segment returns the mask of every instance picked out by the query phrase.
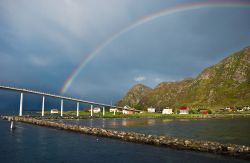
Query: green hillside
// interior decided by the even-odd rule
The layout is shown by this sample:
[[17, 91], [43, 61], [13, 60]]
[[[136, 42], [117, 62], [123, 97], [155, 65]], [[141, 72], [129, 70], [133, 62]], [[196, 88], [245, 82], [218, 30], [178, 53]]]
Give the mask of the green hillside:
[[[204, 108], [217, 109], [228, 106], [237, 107], [243, 106], [250, 105], [250, 47], [247, 47], [236, 53], [229, 56], [218, 63], [209, 67], [205, 69], [195, 78], [186, 79], [181, 81], [173, 82], [163, 82], [158, 85], [153, 89], [151, 89], [141, 84], [136, 86], [137, 89], [130, 89], [126, 96], [121, 99], [118, 104], [122, 106], [127, 104], [134, 107], [143, 106], [144, 108], [149, 106], [153, 106], [159, 109], [163, 108], [168, 107], [178, 108], [179, 106], [186, 105], [190, 107], [199, 108]], [[140, 88], [148, 88], [143, 91], [141, 91], [145, 89], [138, 89]]]

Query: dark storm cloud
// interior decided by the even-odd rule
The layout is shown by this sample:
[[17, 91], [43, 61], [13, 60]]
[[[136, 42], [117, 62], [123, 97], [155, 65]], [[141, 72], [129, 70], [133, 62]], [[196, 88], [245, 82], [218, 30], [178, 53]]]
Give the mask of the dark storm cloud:
[[[125, 91], [131, 86], [138, 82], [134, 81], [135, 76], [145, 78], [142, 82], [150, 86], [154, 86], [161, 81], [168, 80], [179, 80], [190, 76], [194, 77], [209, 65], [217, 63], [218, 61], [232, 53], [250, 44], [249, 35], [250, 29], [249, 16], [250, 11], [245, 9], [205, 9], [189, 12], [185, 12], [163, 18], [150, 22], [131, 31], [122, 36], [118, 40], [108, 47], [96, 58], [88, 66], [87, 70], [82, 72], [81, 77], [77, 80], [82, 82], [82, 86], [86, 82], [94, 81], [95, 85], [100, 89], [99, 95], [105, 97], [103, 92], [109, 92], [98, 85], [104, 85], [111, 89], [116, 88], [120, 88]], [[88, 92], [91, 94], [91, 90]]]
[[[87, 64], [73, 83], [66, 95], [74, 96], [96, 101], [109, 103], [118, 100], [133, 85], [140, 82], [153, 87], [162, 81], [180, 80], [190, 76], [195, 76], [206, 67], [217, 62], [226, 56], [250, 44], [250, 9], [244, 8], [206, 8], [197, 10], [187, 11], [161, 17], [137, 27], [123, 34], [106, 47], [92, 60]], [[64, 82], [83, 57], [102, 42], [111, 36], [115, 31], [119, 31], [138, 18], [161, 9], [188, 1], [178, 0], [165, 1], [145, 0], [134, 1], [130, 0], [119, 1], [113, 0], [101, 1], [82, 1], [58, 0], [32, 1], [28, 0], [20, 1], [12, 1], [2, 0], [0, 4], [0, 57], [0, 83], [7, 85], [13, 85], [46, 91], [54, 93], [58, 93]]]

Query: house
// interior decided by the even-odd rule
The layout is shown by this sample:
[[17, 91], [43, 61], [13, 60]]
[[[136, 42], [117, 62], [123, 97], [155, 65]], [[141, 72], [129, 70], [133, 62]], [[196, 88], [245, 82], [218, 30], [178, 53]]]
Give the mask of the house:
[[123, 109], [122, 113], [125, 114], [134, 114], [135, 112], [135, 108], [129, 108], [127, 109]]
[[244, 109], [244, 111], [250, 111], [250, 107], [248, 106], [246, 106], [242, 109]]
[[97, 107], [96, 107], [94, 108], [93, 109], [93, 113], [97, 113], [101, 112], [101, 108]]
[[173, 110], [169, 108], [164, 109], [162, 110], [162, 114], [173, 114]]
[[129, 106], [127, 105], [122, 108], [127, 109], [132, 108]]
[[244, 108], [237, 108], [238, 113], [239, 112], [243, 112], [244, 110]]
[[201, 115], [202, 114], [205, 115], [209, 114], [209, 111], [207, 109], [203, 109], [199, 111]]
[[146, 110], [149, 111], [147, 112], [154, 113], [156, 109], [152, 107], [150, 107]]
[[110, 107], [109, 112], [118, 112], [118, 109], [116, 108], [111, 108]]
[[59, 113], [58, 109], [51, 109], [51, 114], [58, 114]]
[[[101, 112], [101, 108], [97, 107], [96, 107], [92, 109], [93, 113], [97, 113]], [[87, 110], [89, 111], [90, 112], [91, 112], [91, 108]]]
[[181, 107], [180, 108], [180, 113], [178, 114], [189, 114], [189, 108], [187, 106], [183, 106]]

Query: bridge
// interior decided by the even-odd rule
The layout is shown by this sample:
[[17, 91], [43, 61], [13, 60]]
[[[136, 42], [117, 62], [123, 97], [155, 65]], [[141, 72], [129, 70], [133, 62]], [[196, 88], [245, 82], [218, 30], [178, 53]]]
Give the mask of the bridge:
[[[130, 109], [129, 109], [113, 105], [106, 104], [89, 101], [76, 98], [63, 96], [54, 94], [37, 91], [32, 90], [28, 89], [12, 87], [8, 86], [0, 86], [0, 89], [3, 90], [18, 92], [20, 92], [20, 101], [19, 116], [22, 116], [23, 114], [23, 97], [24, 93], [39, 95], [43, 97], [42, 100], [42, 110], [41, 115], [44, 116], [45, 96], [54, 98], [61, 99], [61, 109], [60, 114], [62, 118], [63, 116], [63, 104], [64, 100], [70, 101], [77, 102], [77, 113], [76, 115], [78, 118], [79, 114], [79, 104], [82, 103], [91, 105], [91, 116], [93, 116], [93, 105], [98, 106], [102, 106], [103, 108], [103, 115], [105, 115], [105, 107], [115, 108], [125, 110], [132, 110]], [[139, 110], [135, 110], [136, 112], [140, 112]], [[114, 113], [115, 115], [115, 112]]]

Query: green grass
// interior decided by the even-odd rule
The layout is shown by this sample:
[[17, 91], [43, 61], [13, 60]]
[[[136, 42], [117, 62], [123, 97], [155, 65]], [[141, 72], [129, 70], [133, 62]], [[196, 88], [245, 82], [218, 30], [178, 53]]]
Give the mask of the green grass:
[[[102, 112], [99, 113], [93, 113], [93, 116], [97, 117], [114, 118], [127, 118], [132, 117], [136, 118], [149, 117], [156, 117], [154, 118], [161, 117], [178, 118], [192, 118], [201, 116], [205, 116], [201, 114], [185, 114], [187, 115], [179, 114], [170, 114], [154, 113], [142, 112], [144, 113], [127, 114], [123, 114], [120, 112], [116, 112], [115, 116], [113, 112], [105, 112], [105, 116], [104, 117]], [[90, 112], [84, 111], [80, 111], [79, 114], [81, 116], [89, 116], [91, 115]], [[76, 111], [66, 111], [68, 112], [64, 112], [64, 115], [76, 115]]]
[[[230, 117], [234, 115], [237, 116], [237, 115], [242, 116], [240, 115], [249, 116], [250, 114], [250, 112], [245, 113], [239, 112], [234, 112], [236, 113], [231, 112], [227, 113], [227, 112], [212, 114], [207, 115], [199, 114], [168, 114], [154, 113], [142, 112], [144, 113], [127, 114], [123, 114], [119, 112], [116, 112], [115, 116], [113, 112], [105, 112], [105, 116], [103, 116], [102, 112], [99, 113], [93, 113], [94, 118], [95, 117], [114, 118], [145, 118], [149, 117], [156, 118], [191, 118], [212, 117], [210, 116], [217, 117]], [[90, 117], [91, 115], [92, 114], [88, 111], [84, 111], [82, 110], [78, 112], [81, 117]], [[66, 116], [76, 116], [76, 111], [65, 111], [63, 115]], [[48, 111], [44, 113], [46, 114], [44, 115], [53, 115]], [[53, 114], [58, 116], [61, 114], [59, 113], [57, 114]]]

